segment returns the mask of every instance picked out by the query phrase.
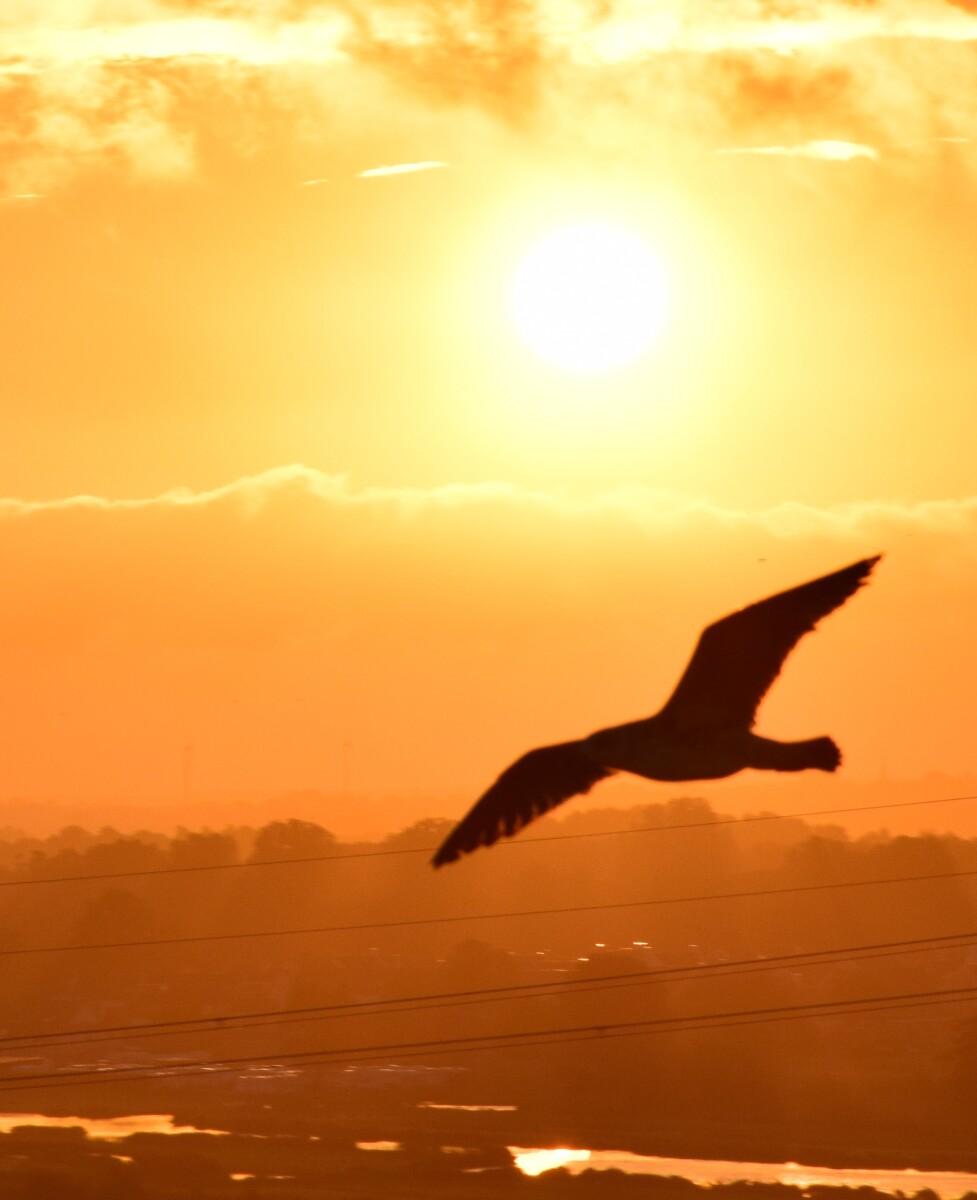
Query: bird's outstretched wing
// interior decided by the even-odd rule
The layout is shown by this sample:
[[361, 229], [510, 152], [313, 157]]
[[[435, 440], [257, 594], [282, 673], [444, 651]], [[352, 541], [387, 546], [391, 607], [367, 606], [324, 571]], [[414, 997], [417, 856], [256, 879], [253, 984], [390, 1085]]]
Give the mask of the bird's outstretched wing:
[[691, 659], [674, 692], [661, 714], [679, 728], [725, 725], [752, 726], [758, 706], [799, 638], [814, 629], [818, 621], [845, 602], [867, 579], [881, 554], [745, 607], [713, 623], [703, 631]]
[[502, 836], [510, 836], [542, 814], [575, 795], [587, 792], [596, 783], [615, 772], [591, 761], [583, 753], [580, 742], [568, 742], [532, 750], [508, 767], [481, 797], [444, 842], [432, 859], [432, 865], [438, 867], [455, 860], [463, 854], [494, 843]]

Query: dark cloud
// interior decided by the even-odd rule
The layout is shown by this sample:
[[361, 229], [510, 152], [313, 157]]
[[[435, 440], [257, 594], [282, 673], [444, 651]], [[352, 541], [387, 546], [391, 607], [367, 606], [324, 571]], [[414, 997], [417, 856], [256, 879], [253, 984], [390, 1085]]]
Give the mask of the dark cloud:
[[[536, 7], [532, 0], [428, 0], [407, 4], [362, 3], [356, 0], [345, 8], [354, 28], [345, 48], [362, 63], [382, 70], [386, 75], [439, 102], [487, 104], [517, 119], [538, 98], [543, 70], [549, 55], [538, 26]], [[416, 35], [407, 40], [402, 36], [401, 21], [407, 21]]]
[[723, 55], [713, 66], [722, 89], [727, 91], [736, 110], [731, 123], [750, 127], [790, 119], [807, 124], [817, 120], [824, 128], [837, 129], [837, 122], [850, 120], [854, 102], [852, 71], [844, 67], [802, 63], [772, 54]]
[[195, 158], [195, 137], [191, 122], [179, 120], [172, 92], [156, 71], [148, 72], [135, 64], [71, 63], [64, 69], [8, 75], [0, 86], [0, 180], [12, 191], [42, 191], [86, 170], [109, 164], [136, 179], [179, 178], [192, 170]]

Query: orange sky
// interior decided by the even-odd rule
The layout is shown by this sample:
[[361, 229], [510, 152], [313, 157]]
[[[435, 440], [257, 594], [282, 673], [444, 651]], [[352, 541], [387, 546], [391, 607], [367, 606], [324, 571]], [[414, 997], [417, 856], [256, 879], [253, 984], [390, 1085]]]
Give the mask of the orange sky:
[[[881, 549], [888, 554], [870, 586], [799, 649], [760, 716], [764, 733], [837, 736], [851, 777], [977, 771], [971, 716], [977, 664], [977, 414], [972, 381], [977, 328], [973, 96], [977, 80], [977, 6], [963, 2], [661, 4], [540, 0], [244, 0], [6, 1], [0, 14], [0, 225], [4, 346], [0, 361], [0, 643], [0, 797], [162, 797], [179, 793], [182, 746], [194, 744], [194, 787], [202, 793], [343, 786], [345, 741], [351, 786], [364, 792], [470, 797], [523, 748], [653, 711], [668, 694], [702, 624], [731, 608]], [[538, 361], [516, 336], [505, 302], [512, 274], [533, 240], [567, 221], [594, 217], [625, 225], [656, 247], [669, 277], [673, 304], [662, 341], [634, 365], [604, 376], [573, 376]]]

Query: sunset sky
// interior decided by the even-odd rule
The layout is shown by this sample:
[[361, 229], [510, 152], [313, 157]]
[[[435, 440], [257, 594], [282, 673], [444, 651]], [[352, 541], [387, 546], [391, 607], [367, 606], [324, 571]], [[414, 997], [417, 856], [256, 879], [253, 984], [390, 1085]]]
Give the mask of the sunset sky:
[[[192, 745], [195, 795], [317, 789], [450, 798], [457, 813], [520, 751], [655, 711], [673, 686], [702, 625], [733, 608], [880, 550], [886, 554], [871, 584], [799, 648], [761, 713], [760, 731], [786, 737], [834, 734], [851, 779], [977, 771], [977, 220], [977, 3], [540, 0], [5, 0], [0, 10], [0, 241], [3, 245], [0, 434], [0, 798], [178, 798], [185, 745]], [[659, 262], [667, 294], [660, 333], [648, 349], [619, 369], [580, 371], [542, 359], [516, 329], [511, 290], [528, 253], [551, 233], [585, 221], [627, 232]]]

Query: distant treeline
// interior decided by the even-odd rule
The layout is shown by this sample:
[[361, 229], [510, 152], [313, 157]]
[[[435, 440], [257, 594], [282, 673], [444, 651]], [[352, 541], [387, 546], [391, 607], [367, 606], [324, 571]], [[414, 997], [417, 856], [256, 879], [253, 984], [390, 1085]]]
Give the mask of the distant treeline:
[[[544, 1131], [626, 1138], [625, 1148], [707, 1157], [797, 1158], [805, 1146], [833, 1147], [840, 1162], [880, 1157], [890, 1165], [916, 1165], [949, 1151], [956, 1167], [976, 1157], [971, 1134], [977, 1109], [977, 840], [935, 835], [849, 838], [839, 828], [788, 820], [727, 820], [693, 797], [664, 804], [568, 814], [435, 873], [427, 862], [450, 823], [432, 818], [376, 843], [343, 843], [312, 821], [276, 821], [258, 828], [125, 835], [69, 827], [54, 837], [0, 842], [0, 1037], [136, 1025], [131, 1034], [76, 1047], [49, 1042], [33, 1051], [46, 1064], [199, 1059], [349, 1051], [419, 1042], [436, 1043], [409, 1063], [452, 1069], [422, 1077], [302, 1070], [295, 1110], [309, 1109], [308, 1097], [370, 1079], [371, 1105], [395, 1118], [406, 1098], [517, 1106], [513, 1144], [541, 1144], [520, 1136]], [[507, 1038], [530, 1033], [530, 1046], [475, 1053], [440, 1047], [453, 1038]], [[237, 1014], [302, 1009], [303, 1018], [240, 1029], [227, 1019]], [[139, 1026], [195, 1018], [225, 1018], [225, 1024], [163, 1036]], [[209, 1081], [208, 1104], [236, 1095], [233, 1075]], [[379, 1014], [374, 1002], [440, 996]], [[952, 946], [908, 943], [962, 934]], [[185, 1082], [188, 1102], [200, 1082]]]

